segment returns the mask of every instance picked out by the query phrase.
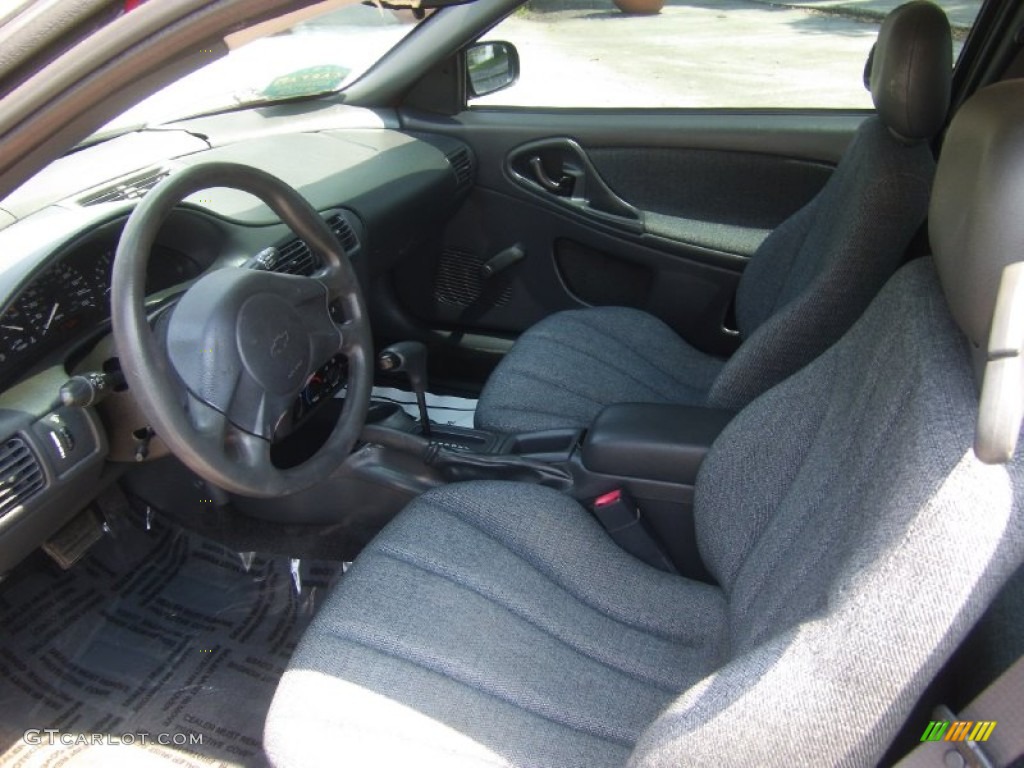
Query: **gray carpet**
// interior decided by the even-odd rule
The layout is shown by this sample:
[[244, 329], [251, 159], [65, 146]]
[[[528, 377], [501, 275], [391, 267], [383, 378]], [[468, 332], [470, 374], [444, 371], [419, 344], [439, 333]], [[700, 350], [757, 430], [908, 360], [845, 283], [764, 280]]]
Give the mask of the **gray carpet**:
[[[266, 765], [261, 746], [262, 727], [273, 692], [301, 633], [330, 584], [341, 575], [340, 563], [304, 560], [300, 565], [301, 594], [297, 594], [288, 558], [257, 555], [249, 559], [155, 519], [147, 530], [143, 516], [130, 515], [112, 520], [112, 532], [70, 571], [64, 573], [39, 553], [20, 565], [0, 587], [0, 766], [87, 765]], [[26, 729], [59, 729], [63, 735], [39, 735], [39, 745], [24, 742]], [[114, 736], [112, 744], [94, 736]]]

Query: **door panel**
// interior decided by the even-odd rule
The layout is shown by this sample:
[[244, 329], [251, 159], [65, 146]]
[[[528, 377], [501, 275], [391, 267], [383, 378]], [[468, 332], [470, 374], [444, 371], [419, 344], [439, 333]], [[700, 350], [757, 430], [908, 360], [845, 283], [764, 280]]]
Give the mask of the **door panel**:
[[[729, 355], [738, 342], [730, 317], [736, 286], [747, 260], [769, 231], [811, 199], [825, 182], [865, 114], [838, 113], [560, 112], [473, 109], [447, 119], [410, 111], [400, 115], [405, 129], [448, 134], [469, 144], [477, 157], [476, 188], [463, 208], [448, 226], [438, 251], [394, 274], [397, 301], [424, 326], [513, 336], [550, 314], [565, 308], [605, 304], [636, 306], [659, 316], [693, 345], [712, 354]], [[482, 278], [480, 270], [488, 261], [517, 245], [522, 254], [491, 278]]]
[[[649, 237], [635, 238], [598, 228], [561, 211], [489, 190], [477, 189], [448, 227], [443, 248], [435, 257], [407, 263], [394, 276], [395, 295], [408, 311], [427, 326], [516, 334], [555, 311], [597, 304], [624, 304], [650, 310], [675, 328], [690, 329], [689, 338], [698, 347], [724, 354], [729, 348], [729, 336], [722, 345], [721, 321], [734, 293], [739, 270], [716, 262], [719, 255], [692, 247], [689, 258], [650, 245]], [[479, 268], [490, 258], [517, 244], [526, 257], [490, 279], [501, 281], [489, 289], [479, 277]], [[474, 306], [484, 292], [491, 294], [484, 308]]]

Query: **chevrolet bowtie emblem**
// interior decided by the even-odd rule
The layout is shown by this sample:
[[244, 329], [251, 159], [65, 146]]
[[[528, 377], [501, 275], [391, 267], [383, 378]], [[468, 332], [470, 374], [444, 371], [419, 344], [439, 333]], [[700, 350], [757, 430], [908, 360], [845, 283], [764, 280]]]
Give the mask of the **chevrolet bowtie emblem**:
[[276, 358], [282, 354], [287, 349], [289, 342], [289, 333], [286, 330], [275, 337], [270, 350], [271, 356]]

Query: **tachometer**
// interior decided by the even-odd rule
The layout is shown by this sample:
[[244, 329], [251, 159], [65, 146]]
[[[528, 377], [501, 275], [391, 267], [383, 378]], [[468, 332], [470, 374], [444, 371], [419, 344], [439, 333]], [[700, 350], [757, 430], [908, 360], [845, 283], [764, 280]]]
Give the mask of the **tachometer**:
[[38, 358], [70, 338], [76, 330], [92, 324], [96, 319], [105, 317], [107, 312], [106, 279], [99, 286], [77, 267], [67, 263], [58, 263], [42, 274], [35, 281], [0, 318], [0, 363], [9, 363], [19, 360], [30, 361]]
[[32, 348], [38, 339], [32, 317], [32, 302], [24, 295], [17, 305], [0, 317], [0, 363], [5, 363], [9, 360], [16, 359]]

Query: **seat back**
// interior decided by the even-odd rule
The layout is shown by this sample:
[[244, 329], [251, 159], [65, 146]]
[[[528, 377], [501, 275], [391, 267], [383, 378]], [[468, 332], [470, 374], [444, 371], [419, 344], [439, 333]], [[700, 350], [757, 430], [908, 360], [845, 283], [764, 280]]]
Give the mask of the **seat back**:
[[753, 256], [740, 281], [736, 299], [736, 320], [744, 343], [723, 368], [708, 396], [711, 405], [738, 409], [818, 356], [848, 329], [898, 267], [912, 239], [925, 219], [935, 166], [929, 142], [944, 122], [950, 96], [952, 44], [949, 24], [941, 8], [923, 0], [898, 7], [885, 19], [865, 74], [878, 114], [863, 123], [828, 182], [814, 199], [774, 231]]
[[[1024, 195], [1024, 79], [982, 91], [965, 105], [952, 124], [939, 167], [930, 213], [934, 257], [909, 263], [895, 275], [848, 334], [809, 366], [749, 405], [717, 441], [701, 470], [695, 498], [699, 546], [706, 563], [728, 595], [730, 633], [729, 662], [685, 693], [646, 731], [631, 761], [637, 766], [722, 765], [876, 765], [925, 688], [1024, 557], [1024, 465], [1019, 458], [1005, 464], [984, 464], [974, 451], [981, 368], [974, 361], [991, 324], [1001, 269], [1018, 254], [1024, 229], [1018, 214]], [[744, 732], [742, 754], [732, 747]]]

